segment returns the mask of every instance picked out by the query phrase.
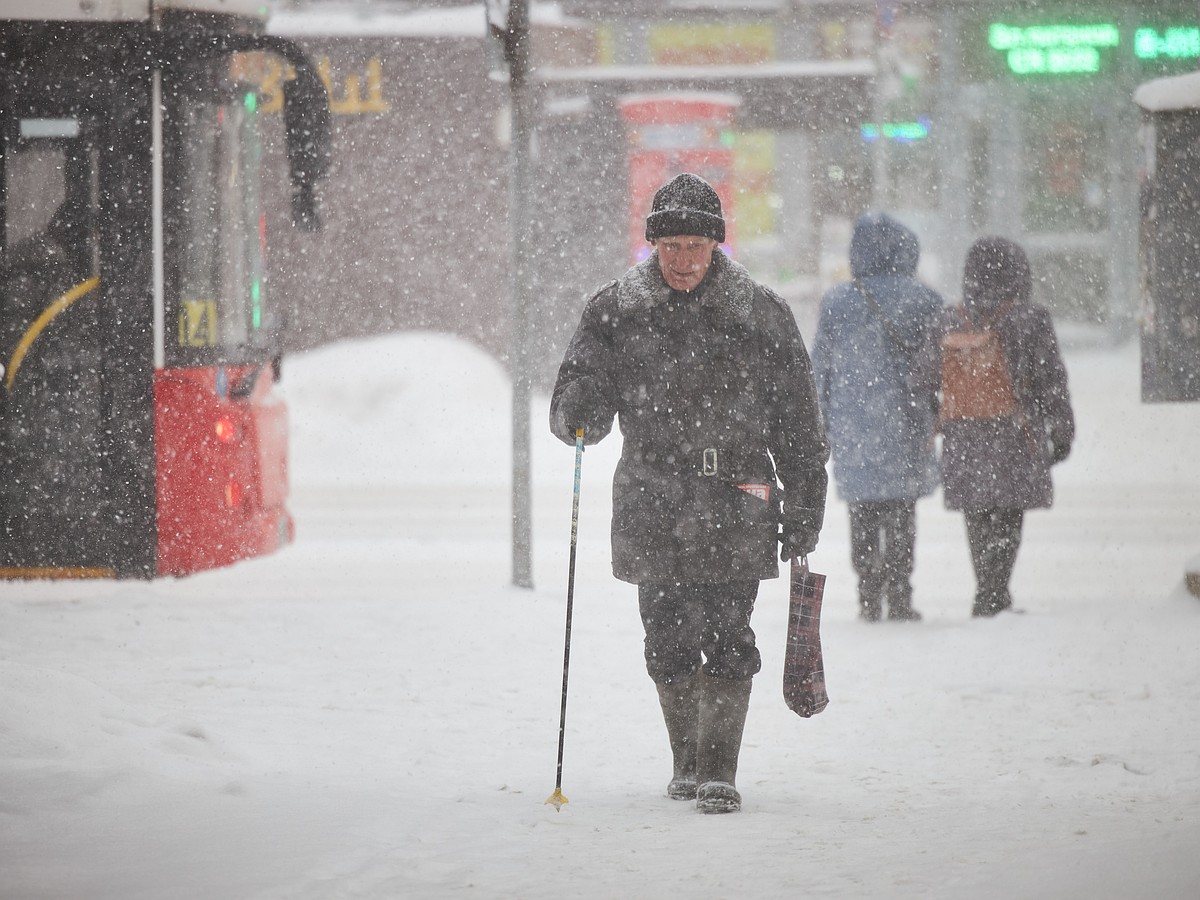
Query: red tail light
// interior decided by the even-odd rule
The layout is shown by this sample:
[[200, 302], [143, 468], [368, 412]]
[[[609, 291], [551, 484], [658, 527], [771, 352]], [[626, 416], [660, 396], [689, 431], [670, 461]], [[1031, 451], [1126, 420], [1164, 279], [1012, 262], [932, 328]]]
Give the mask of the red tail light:
[[227, 444], [232, 443], [237, 437], [237, 428], [233, 421], [227, 417], [222, 417], [215, 422], [214, 429], [217, 439], [221, 442]]

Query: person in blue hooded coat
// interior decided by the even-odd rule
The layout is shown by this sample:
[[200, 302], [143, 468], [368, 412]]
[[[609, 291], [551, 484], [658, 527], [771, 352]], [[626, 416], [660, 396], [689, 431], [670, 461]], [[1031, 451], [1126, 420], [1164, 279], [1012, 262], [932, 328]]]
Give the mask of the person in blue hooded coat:
[[889, 620], [914, 621], [921, 619], [912, 604], [911, 576], [914, 558], [916, 499], [931, 493], [938, 483], [934, 439], [937, 415], [940, 320], [944, 306], [942, 296], [916, 279], [920, 248], [915, 233], [889, 215], [877, 213], [861, 216], [854, 225], [849, 254], [852, 280], [832, 287], [823, 297], [812, 355], [818, 398], [832, 452], [833, 473], [839, 496], [849, 504], [852, 562], [859, 580], [860, 615], [869, 622], [881, 620], [885, 604]]

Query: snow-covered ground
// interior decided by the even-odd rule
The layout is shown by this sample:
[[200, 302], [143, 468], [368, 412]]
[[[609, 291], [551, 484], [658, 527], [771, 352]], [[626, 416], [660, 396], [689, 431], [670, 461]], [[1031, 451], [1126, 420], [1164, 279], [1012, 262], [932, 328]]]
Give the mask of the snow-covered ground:
[[293, 418], [295, 544], [277, 555], [179, 581], [0, 584], [0, 896], [6, 900], [284, 900], [431, 898], [1106, 898], [1200, 897], [1200, 601], [1182, 589], [1184, 565], [1200, 551], [1200, 409], [1139, 404], [1136, 349], [1072, 351], [1067, 359], [1080, 427], [1075, 455], [1057, 470], [1057, 508], [1030, 514], [1013, 590], [1027, 614], [975, 622], [968, 617], [972, 585], [962, 523], [934, 498], [920, 503], [916, 602], [927, 618], [917, 626], [857, 621], [844, 504], [832, 500], [814, 567], [829, 575], [823, 633], [831, 706], [812, 721], [793, 716], [780, 697], [787, 586], [766, 582], [754, 620], [765, 660], [752, 699], [738, 781], [745, 801], [741, 815], [707, 817], [664, 797], [669, 754], [653, 688], [643, 669], [634, 589], [611, 579], [607, 554], [608, 491], [617, 438], [585, 453], [562, 810], [543, 805], [555, 782], [573, 452], [544, 434], [545, 398], [534, 409], [534, 591], [510, 587], [508, 385], [501, 368], [474, 348], [443, 336], [407, 334], [324, 348], [288, 361], [284, 386]]

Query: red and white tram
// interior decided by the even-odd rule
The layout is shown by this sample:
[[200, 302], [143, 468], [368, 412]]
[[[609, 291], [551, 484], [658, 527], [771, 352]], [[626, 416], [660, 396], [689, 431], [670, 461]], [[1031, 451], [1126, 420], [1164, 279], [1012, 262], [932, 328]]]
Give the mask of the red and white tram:
[[315, 184], [325, 173], [330, 149], [327, 95], [313, 66], [290, 42], [263, 34], [264, 5], [244, 0], [8, 0], [0, 12], [0, 361], [0, 577], [149, 577], [184, 574], [272, 551], [288, 541], [286, 409], [275, 394], [283, 324], [266, 278], [267, 229], [261, 186], [264, 173], [263, 145], [253, 62], [265, 53], [282, 57], [296, 76], [285, 85], [284, 125], [296, 224], [315, 228]]

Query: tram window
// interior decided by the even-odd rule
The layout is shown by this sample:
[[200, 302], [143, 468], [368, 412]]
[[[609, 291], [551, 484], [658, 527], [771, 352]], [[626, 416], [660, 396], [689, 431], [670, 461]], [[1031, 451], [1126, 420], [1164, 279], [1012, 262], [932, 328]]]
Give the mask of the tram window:
[[66, 154], [63, 148], [45, 145], [40, 148], [8, 153], [6, 160], [7, 227], [6, 231], [7, 243], [10, 248], [45, 231], [52, 217], [66, 199]]
[[174, 113], [178, 137], [176, 204], [171, 243], [179, 271], [175, 296], [177, 337], [168, 360], [177, 366], [260, 359], [275, 339], [263, 307], [265, 252], [259, 179], [262, 149], [257, 129], [256, 95], [226, 92], [221, 102], [208, 95], [181, 97]]
[[[39, 139], [17, 142], [5, 156], [5, 241], [3, 261], [11, 292], [21, 293], [23, 302], [35, 302], [89, 278], [97, 269], [98, 239], [94, 228], [97, 199], [97, 152], [79, 140]], [[23, 279], [19, 288], [13, 279]], [[7, 302], [16, 303], [18, 298], [10, 297]]]

